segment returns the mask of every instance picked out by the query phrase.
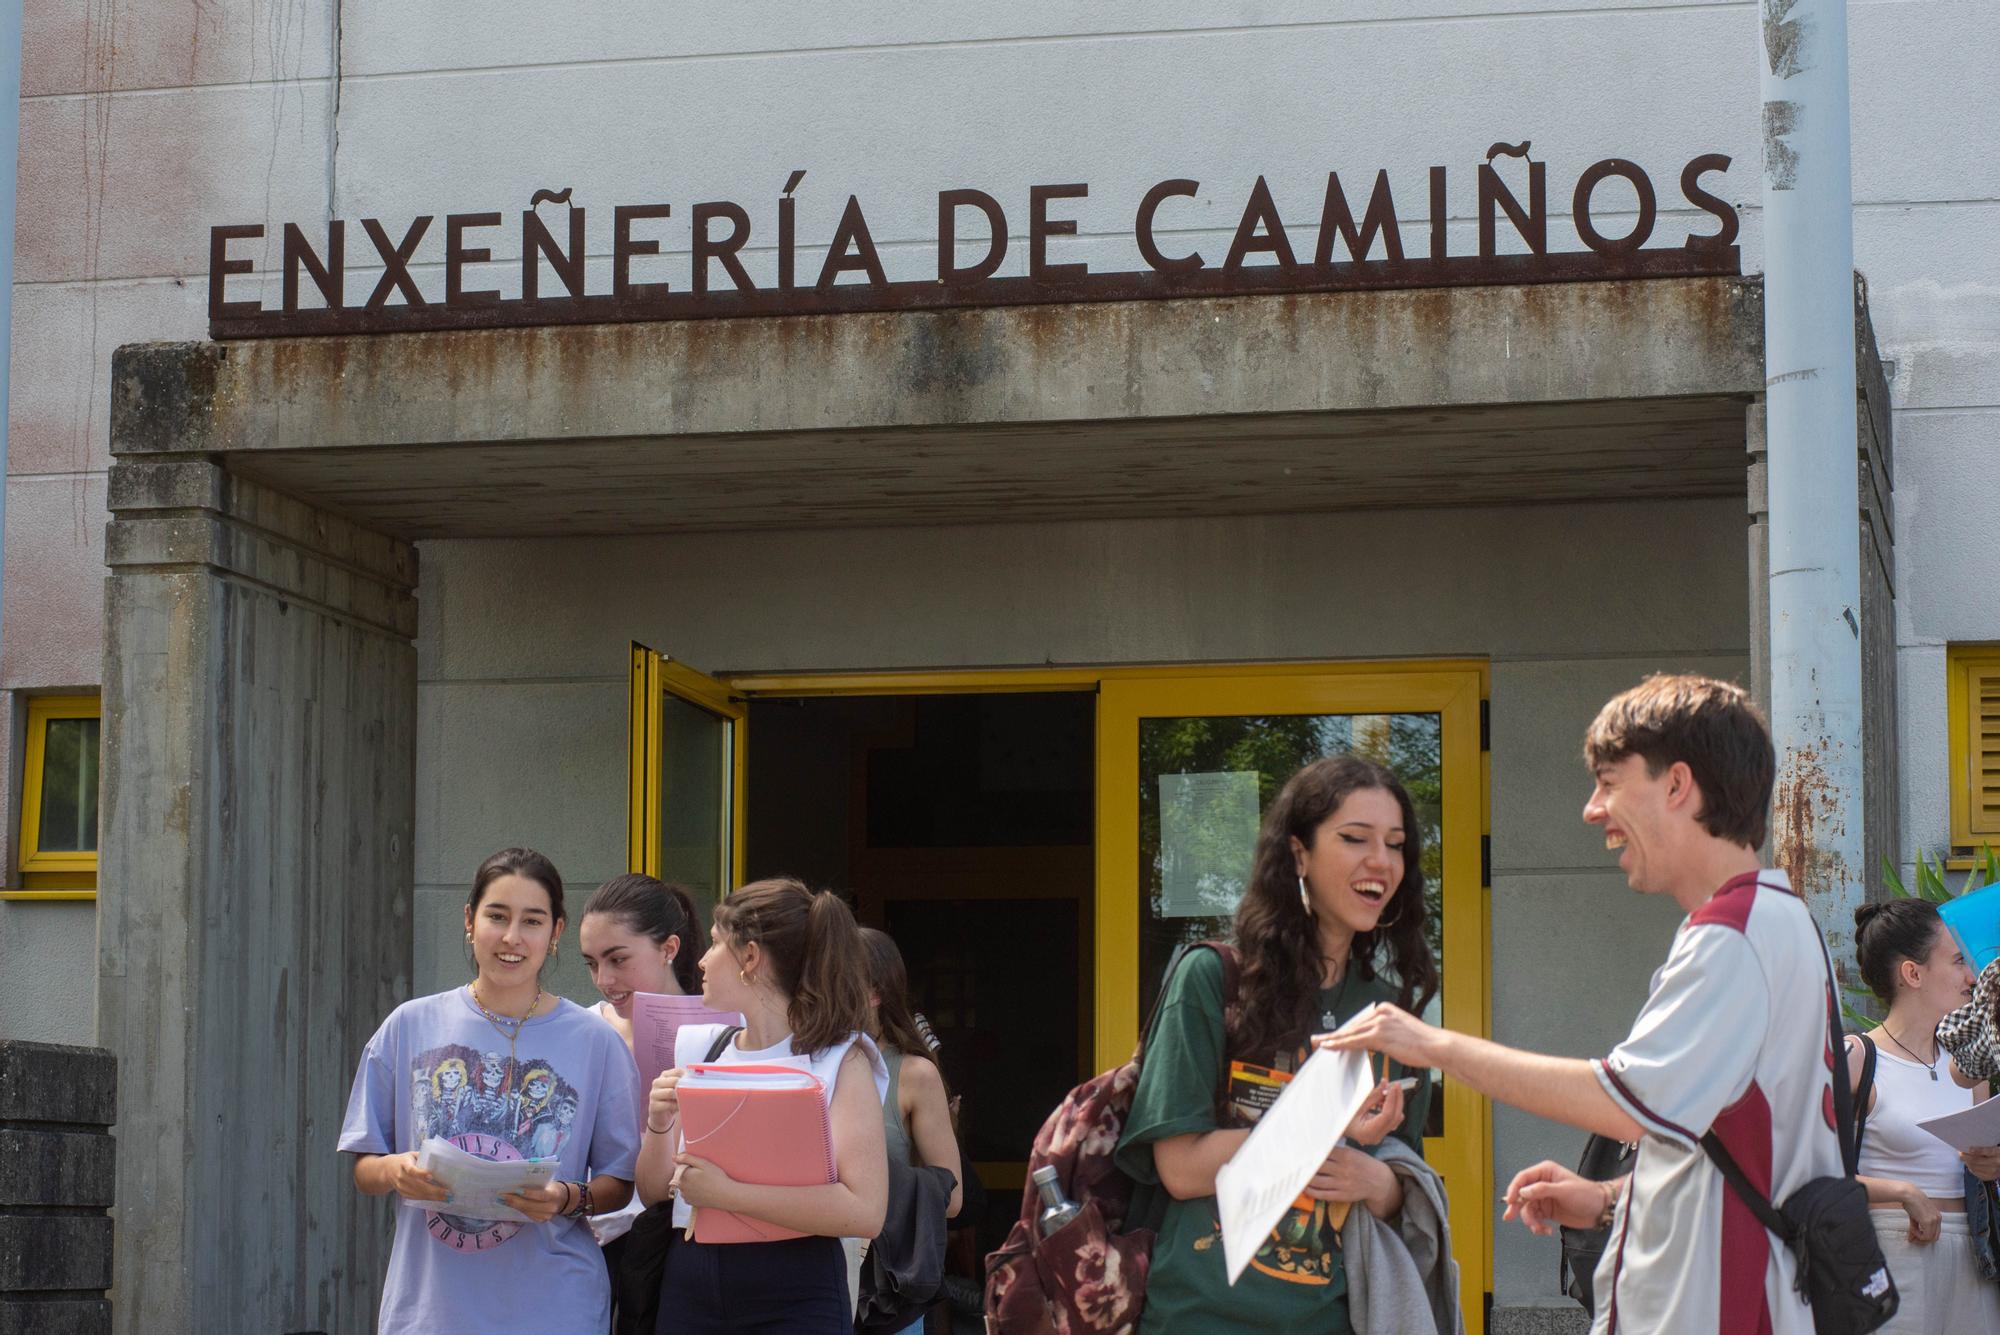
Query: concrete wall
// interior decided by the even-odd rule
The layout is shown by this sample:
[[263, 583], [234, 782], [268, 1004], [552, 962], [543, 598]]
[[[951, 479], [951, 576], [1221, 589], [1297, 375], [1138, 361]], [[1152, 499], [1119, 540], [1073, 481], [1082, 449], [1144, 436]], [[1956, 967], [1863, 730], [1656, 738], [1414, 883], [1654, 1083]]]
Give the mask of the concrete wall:
[[[1678, 920], [1672, 906], [1633, 897], [1579, 812], [1588, 790], [1578, 753], [1583, 729], [1604, 699], [1651, 671], [1683, 667], [1745, 680], [1748, 668], [1743, 504], [1741, 500], [1442, 512], [510, 542], [445, 541], [422, 546], [415, 986], [421, 993], [463, 980], [460, 905], [477, 861], [498, 846], [526, 842], [549, 852], [577, 892], [624, 868], [626, 642], [635, 638], [708, 670], [864, 669], [1289, 658], [1488, 656], [1492, 657], [1495, 1037], [1573, 1055], [1601, 1054], [1625, 1031]], [[1555, 1304], [1553, 1247], [1510, 1227], [1498, 1238], [1497, 1301]], [[1497, 1180], [1543, 1156], [1573, 1159], [1582, 1136], [1503, 1112], [1494, 1119]], [[557, 970], [558, 988], [580, 1002], [596, 997], [572, 956]]]

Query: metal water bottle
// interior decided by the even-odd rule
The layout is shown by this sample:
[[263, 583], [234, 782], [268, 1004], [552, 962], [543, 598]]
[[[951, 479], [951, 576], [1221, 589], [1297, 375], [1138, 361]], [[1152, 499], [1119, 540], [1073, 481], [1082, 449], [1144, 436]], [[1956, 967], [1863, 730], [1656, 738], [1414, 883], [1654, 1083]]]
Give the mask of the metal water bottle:
[[1038, 1227], [1043, 1237], [1053, 1234], [1080, 1214], [1081, 1207], [1064, 1196], [1058, 1180], [1058, 1170], [1049, 1164], [1035, 1170], [1032, 1180], [1041, 1197], [1044, 1207], [1038, 1216]]

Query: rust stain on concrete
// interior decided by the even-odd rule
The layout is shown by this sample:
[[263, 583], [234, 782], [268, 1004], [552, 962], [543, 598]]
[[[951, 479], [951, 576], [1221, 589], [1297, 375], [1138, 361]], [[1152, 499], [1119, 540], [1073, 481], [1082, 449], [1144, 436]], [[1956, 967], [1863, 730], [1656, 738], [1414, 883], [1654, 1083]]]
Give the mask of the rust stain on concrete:
[[1807, 899], [1837, 891], [1851, 880], [1851, 871], [1842, 855], [1824, 842], [1846, 834], [1841, 792], [1826, 769], [1831, 743], [1823, 739], [1782, 756], [1774, 792], [1772, 844], [1777, 860], [1790, 877], [1794, 888]]

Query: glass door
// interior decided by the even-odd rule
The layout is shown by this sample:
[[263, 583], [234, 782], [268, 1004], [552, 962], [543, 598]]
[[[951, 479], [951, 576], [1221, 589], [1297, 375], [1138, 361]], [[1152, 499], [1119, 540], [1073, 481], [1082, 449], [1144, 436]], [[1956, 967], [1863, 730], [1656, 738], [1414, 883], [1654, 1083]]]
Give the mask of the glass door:
[[[1099, 915], [1097, 935], [1097, 1066], [1105, 1068], [1127, 1058], [1176, 944], [1230, 935], [1232, 916], [1249, 874], [1261, 814], [1292, 772], [1315, 759], [1350, 751], [1386, 765], [1399, 775], [1418, 809], [1432, 936], [1444, 984], [1427, 1017], [1471, 1034], [1487, 1032], [1487, 921], [1480, 859], [1485, 803], [1479, 720], [1484, 671], [1479, 665], [1395, 671], [1374, 667], [1240, 668], [1179, 676], [1106, 676], [1099, 708]], [[1432, 1104], [1425, 1157], [1446, 1178], [1471, 1323], [1488, 1275], [1489, 1113], [1485, 1101], [1462, 1087], [1446, 1085]]]
[[746, 731], [744, 701], [721, 682], [634, 641], [630, 650], [629, 868], [687, 887], [705, 926], [717, 900], [739, 882], [742, 875], [742, 801]]

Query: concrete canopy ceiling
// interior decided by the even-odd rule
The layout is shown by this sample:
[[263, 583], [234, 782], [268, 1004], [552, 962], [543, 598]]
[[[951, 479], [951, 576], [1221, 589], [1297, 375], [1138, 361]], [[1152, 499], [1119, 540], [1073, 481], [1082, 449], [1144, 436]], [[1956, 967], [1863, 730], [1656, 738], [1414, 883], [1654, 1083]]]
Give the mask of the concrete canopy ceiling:
[[1744, 405], [1740, 400], [1710, 397], [1551, 405], [932, 428], [302, 451], [251, 452], [231, 458], [232, 471], [401, 537], [544, 536], [781, 527], [938, 524], [1566, 502], [1584, 500], [1742, 495], [1745, 483]]

